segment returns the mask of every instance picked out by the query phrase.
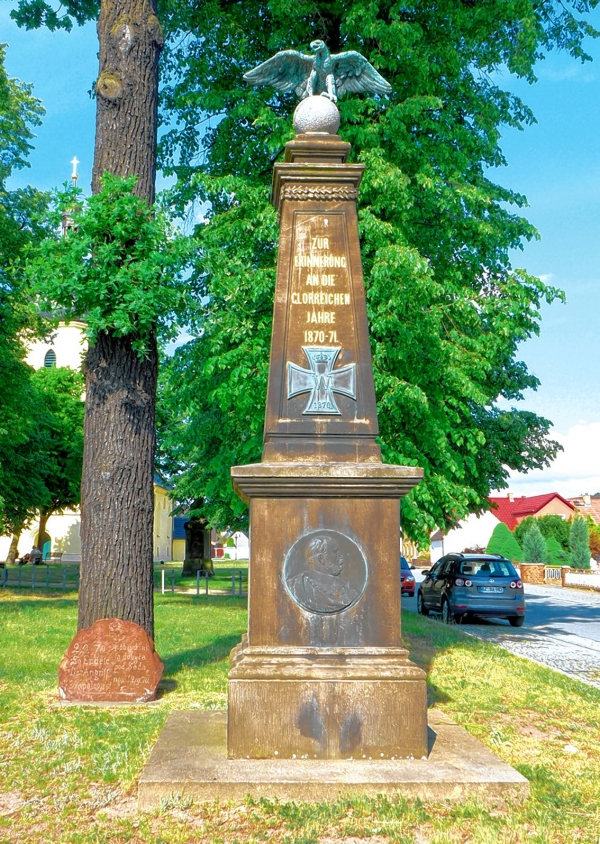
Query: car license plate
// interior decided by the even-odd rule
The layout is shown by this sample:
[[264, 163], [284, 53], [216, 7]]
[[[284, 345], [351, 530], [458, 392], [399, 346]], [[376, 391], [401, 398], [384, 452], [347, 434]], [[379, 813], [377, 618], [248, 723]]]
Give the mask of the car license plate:
[[505, 592], [503, 587], [489, 586], [482, 586], [484, 587], [479, 587], [479, 591], [481, 592], [488, 593], [501, 593]]

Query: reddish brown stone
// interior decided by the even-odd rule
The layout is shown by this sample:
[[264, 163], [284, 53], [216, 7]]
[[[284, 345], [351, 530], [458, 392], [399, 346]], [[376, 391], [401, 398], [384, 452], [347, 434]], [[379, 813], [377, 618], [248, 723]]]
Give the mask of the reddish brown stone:
[[71, 642], [61, 662], [59, 669], [59, 690], [61, 698], [72, 701], [93, 702], [145, 702], [155, 699], [158, 684], [162, 676], [164, 666], [155, 650], [153, 641], [143, 628], [132, 622], [115, 619], [101, 619], [90, 627], [79, 631]]

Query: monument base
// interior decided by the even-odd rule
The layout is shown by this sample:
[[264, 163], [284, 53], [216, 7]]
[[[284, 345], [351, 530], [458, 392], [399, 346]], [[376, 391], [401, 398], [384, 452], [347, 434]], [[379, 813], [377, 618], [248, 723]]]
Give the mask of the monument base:
[[232, 651], [228, 700], [228, 755], [233, 758], [284, 759], [341, 759], [345, 758], [388, 759], [427, 756], [426, 673], [408, 660], [408, 652], [402, 648], [340, 648], [250, 647], [245, 640]]
[[514, 769], [499, 759], [480, 742], [440, 712], [429, 710], [429, 755], [427, 759], [401, 760], [290, 760], [227, 759], [226, 712], [173, 712], [169, 716], [139, 781], [138, 796], [140, 810], [152, 810], [163, 800], [176, 795], [201, 801], [224, 800], [242, 801], [247, 797], [321, 802], [351, 795], [376, 796], [382, 794], [397, 795], [410, 800], [461, 803], [469, 797], [489, 806], [524, 801], [529, 793], [529, 782]]
[[206, 573], [209, 577], [214, 575], [214, 569], [212, 561], [210, 559], [198, 558], [186, 558], [183, 562], [181, 577], [195, 577], [198, 572]]

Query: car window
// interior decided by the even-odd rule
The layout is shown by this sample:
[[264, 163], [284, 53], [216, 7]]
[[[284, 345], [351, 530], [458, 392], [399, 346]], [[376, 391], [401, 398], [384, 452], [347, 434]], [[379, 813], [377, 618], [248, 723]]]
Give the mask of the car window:
[[450, 572], [453, 566], [454, 560], [450, 559], [446, 559], [440, 562], [441, 564], [439, 569], [434, 573], [438, 577], [443, 577], [447, 576]]
[[460, 570], [461, 574], [476, 576], [499, 577], [516, 577], [517, 573], [513, 565], [508, 560], [466, 560], [461, 563]]
[[441, 559], [433, 565], [429, 571], [430, 574], [433, 575], [437, 576], [439, 573], [440, 569], [442, 565], [445, 561], [444, 559]]

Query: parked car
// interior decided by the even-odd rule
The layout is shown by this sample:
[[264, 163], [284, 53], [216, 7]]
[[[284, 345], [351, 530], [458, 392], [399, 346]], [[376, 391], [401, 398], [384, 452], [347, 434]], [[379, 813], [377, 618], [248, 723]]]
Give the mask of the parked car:
[[405, 557], [401, 556], [400, 558], [401, 574], [401, 595], [407, 595], [414, 598], [415, 590], [415, 578], [411, 570], [415, 568], [414, 566], [409, 564]]
[[447, 623], [469, 616], [507, 618], [512, 626], [519, 627], [524, 624], [526, 607], [523, 584], [512, 563], [507, 559], [499, 555], [471, 554], [450, 554], [444, 556], [429, 570], [423, 572], [424, 578], [417, 593], [417, 607], [419, 614], [428, 615], [432, 611], [441, 613], [442, 619]]

